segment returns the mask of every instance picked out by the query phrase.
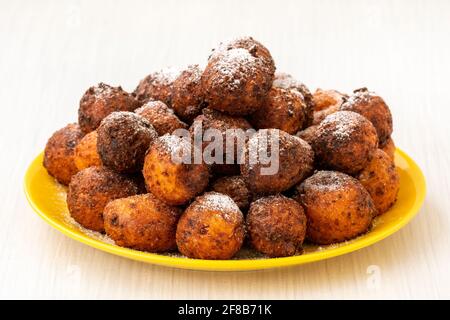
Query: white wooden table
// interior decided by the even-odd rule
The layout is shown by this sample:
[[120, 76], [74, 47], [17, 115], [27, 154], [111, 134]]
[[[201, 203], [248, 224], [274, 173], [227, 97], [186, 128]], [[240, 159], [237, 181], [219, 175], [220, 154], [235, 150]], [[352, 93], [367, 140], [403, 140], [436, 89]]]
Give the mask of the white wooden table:
[[[0, 1], [0, 164], [0, 298], [247, 298], [300, 299], [313, 298], [450, 298], [450, 202], [449, 198], [450, 143], [450, 1], [131, 1]], [[404, 230], [369, 248], [331, 260], [293, 268], [259, 272], [219, 273], [184, 271], [138, 263], [101, 252], [67, 238], [43, 222], [28, 206], [22, 191], [22, 180], [26, 167], [35, 155], [41, 151], [52, 132], [77, 118], [77, 106], [82, 93], [91, 85], [102, 81], [132, 90], [139, 80], [149, 72], [163, 66], [205, 62], [211, 48], [221, 40], [238, 35], [252, 35], [270, 48], [280, 70], [292, 73], [311, 87], [334, 88], [348, 92], [355, 88], [366, 86], [380, 93], [391, 106], [395, 120], [395, 141], [419, 163], [427, 177], [428, 195], [421, 213]]]

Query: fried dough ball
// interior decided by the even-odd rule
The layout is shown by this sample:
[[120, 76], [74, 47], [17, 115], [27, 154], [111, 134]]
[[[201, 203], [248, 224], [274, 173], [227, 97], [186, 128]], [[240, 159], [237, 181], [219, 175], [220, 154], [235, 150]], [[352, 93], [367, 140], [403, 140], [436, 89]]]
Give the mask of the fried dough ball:
[[275, 87], [272, 87], [265, 101], [261, 107], [250, 116], [250, 121], [256, 129], [273, 128], [279, 129], [291, 134], [294, 134], [306, 126], [307, 122], [307, 107], [302, 95], [296, 90], [287, 90]]
[[233, 49], [246, 49], [255, 57], [262, 60], [267, 67], [269, 68], [269, 72], [273, 75], [276, 69], [274, 61], [268, 49], [259, 42], [251, 37], [240, 37], [242, 38], [233, 39], [224, 43], [222, 43], [215, 49], [213, 49], [213, 52], [210, 57], [209, 60], [213, 59], [227, 51]]
[[128, 112], [114, 112], [105, 118], [98, 129], [97, 149], [103, 164], [104, 165], [120, 173], [135, 173], [142, 169], [146, 152], [151, 142], [157, 138], [157, 133], [151, 124], [144, 118], [134, 113]]
[[97, 139], [98, 135], [96, 129], [83, 137], [80, 141], [75, 148], [74, 162], [78, 170], [79, 171], [86, 168], [93, 166], [101, 166], [102, 164], [100, 157], [97, 150]]
[[357, 113], [349, 111], [339, 111], [327, 117], [321, 122], [313, 139], [312, 145], [319, 165], [324, 168], [330, 168], [350, 174], [356, 174], [368, 164], [378, 147], [378, 139], [376, 131], [371, 122]]
[[126, 92], [120, 87], [113, 87], [103, 83], [99, 83], [99, 84], [88, 89], [81, 99], [78, 114], [78, 122], [83, 133], [86, 134], [97, 129], [103, 119], [111, 113], [117, 111], [133, 111], [140, 106], [139, 102], [130, 94]]
[[244, 242], [245, 232], [244, 217], [238, 207], [230, 197], [216, 192], [208, 192], [201, 196], [196, 198], [186, 210], [179, 220], [176, 233], [176, 240], [179, 251], [184, 255], [190, 258], [215, 260], [222, 259], [230, 259], [238, 252]]
[[180, 75], [180, 71], [174, 68], [168, 67], [156, 72], [150, 74], [140, 81], [133, 93], [141, 104], [144, 104], [152, 100], [161, 101], [165, 103], [166, 105], [171, 106], [172, 100], [172, 94], [173, 86], [175, 79]]
[[310, 91], [306, 85], [298, 81], [290, 75], [286, 73], [280, 73], [275, 73], [275, 78], [273, 82], [273, 87], [279, 88], [287, 90], [295, 90], [302, 94], [306, 107], [305, 111], [306, 121], [305, 126], [311, 126], [313, 119], [313, 112], [315, 109], [315, 103], [312, 95]]
[[330, 171], [319, 171], [307, 179], [297, 187], [298, 194], [293, 198], [303, 205], [307, 219], [307, 239], [316, 244], [325, 245], [342, 242], [354, 238], [368, 230], [376, 213], [376, 208], [369, 194], [357, 179], [340, 172]]
[[62, 184], [68, 185], [73, 175], [78, 171], [74, 161], [75, 155], [75, 148], [79, 141], [82, 139], [83, 135], [78, 125], [76, 124], [70, 124], [65, 127], [55, 132], [48, 141], [45, 148], [43, 164], [49, 174]]
[[313, 119], [312, 124], [314, 125], [318, 125], [328, 116], [340, 110], [338, 105], [333, 105], [325, 109], [323, 109], [319, 111], [315, 111], [313, 114]]
[[188, 128], [187, 124], [181, 121], [169, 107], [164, 103], [160, 101], [149, 101], [140, 108], [136, 109], [135, 113], [143, 117], [149, 121], [153, 126], [159, 135], [169, 134], [173, 133], [177, 129], [186, 129]]
[[244, 116], [252, 113], [261, 107], [271, 87], [273, 79], [273, 73], [264, 61], [245, 49], [240, 48], [238, 49], [231, 49], [215, 56], [210, 59], [201, 79], [202, 87], [205, 96], [205, 100], [208, 104], [209, 108], [215, 109], [228, 114], [238, 116]]
[[393, 122], [391, 113], [389, 108], [382, 98], [376, 94], [367, 90], [367, 88], [363, 88], [354, 91], [354, 94], [345, 102], [340, 107], [340, 111], [351, 111], [356, 112], [362, 115], [372, 122], [377, 131], [380, 143], [381, 145], [389, 138], [393, 131]]
[[104, 232], [104, 227], [103, 212], [106, 205], [113, 200], [138, 194], [139, 188], [135, 180], [124, 175], [122, 175], [104, 167], [89, 167], [77, 173], [72, 179], [69, 185], [67, 196], [67, 203], [70, 214], [75, 220], [84, 227], [99, 232]]
[[143, 251], [154, 252], [161, 252], [172, 251], [176, 249], [176, 241], [175, 237], [178, 220], [182, 213], [180, 208], [168, 205], [163, 202], [151, 194], [133, 196], [112, 201], [105, 207], [104, 212], [105, 230], [107, 235], [113, 239], [117, 245]]
[[400, 186], [400, 178], [393, 160], [382, 150], [378, 149], [375, 153], [374, 156], [367, 166], [360, 172], [358, 178], [362, 185], [364, 186], [371, 196], [379, 214], [382, 214], [388, 211], [396, 201]]
[[296, 136], [304, 140], [310, 144], [310, 146], [314, 138], [317, 133], [318, 127], [318, 125], [313, 125], [297, 133]]
[[201, 110], [207, 105], [204, 102], [203, 92], [201, 84], [201, 78], [203, 71], [198, 65], [191, 65], [181, 73], [173, 83], [172, 107], [179, 118], [191, 124], [195, 117], [201, 114]]
[[395, 158], [395, 155], [396, 147], [394, 142], [392, 138], [390, 136], [384, 143], [384, 144], [380, 146], [380, 150], [381, 148], [394, 162]]
[[211, 189], [216, 192], [229, 196], [238, 206], [244, 212], [249, 206], [249, 202], [252, 197], [250, 192], [241, 176], [226, 176], [218, 179], [211, 185]]
[[302, 206], [296, 201], [281, 195], [276, 195], [260, 199], [252, 203], [246, 219], [249, 238], [251, 245], [258, 251], [271, 257], [281, 257], [292, 256], [302, 252], [302, 246], [306, 233], [306, 217]]
[[343, 94], [336, 90], [324, 90], [319, 88], [314, 92], [313, 97], [315, 106], [315, 110], [313, 111], [320, 111], [328, 108], [332, 106], [335, 106], [340, 107], [340, 106], [345, 100], [347, 96]]
[[[167, 203], [173, 205], [181, 205], [186, 203], [206, 189], [209, 179], [209, 171], [208, 166], [204, 163], [196, 164], [192, 158], [196, 151], [196, 147], [187, 139], [171, 135], [165, 135], [157, 139], [150, 147], [146, 155], [143, 172], [147, 187], [147, 189], [157, 197]], [[183, 159], [191, 161], [187, 164]]]
[[[264, 129], [259, 131], [251, 137], [244, 148], [243, 159], [241, 166], [241, 173], [250, 191], [257, 194], [273, 194], [282, 192], [290, 188], [301, 181], [312, 172], [313, 168], [314, 155], [312, 149], [307, 142], [297, 137], [277, 129]], [[262, 157], [267, 157], [272, 160], [264, 163]]]

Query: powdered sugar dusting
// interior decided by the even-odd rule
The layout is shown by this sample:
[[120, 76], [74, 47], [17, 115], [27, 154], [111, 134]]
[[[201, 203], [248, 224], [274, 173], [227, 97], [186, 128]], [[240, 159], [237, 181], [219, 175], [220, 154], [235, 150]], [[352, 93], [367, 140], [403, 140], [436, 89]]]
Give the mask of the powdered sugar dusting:
[[214, 192], [209, 192], [201, 197], [201, 206], [205, 207], [205, 209], [210, 210], [219, 211], [225, 213], [240, 211], [240, 210], [236, 203], [228, 196], [220, 193]]
[[358, 128], [360, 120], [360, 116], [353, 112], [344, 111], [340, 111], [327, 116], [320, 124], [320, 128], [328, 130], [332, 130], [333, 137], [340, 141], [347, 141]]

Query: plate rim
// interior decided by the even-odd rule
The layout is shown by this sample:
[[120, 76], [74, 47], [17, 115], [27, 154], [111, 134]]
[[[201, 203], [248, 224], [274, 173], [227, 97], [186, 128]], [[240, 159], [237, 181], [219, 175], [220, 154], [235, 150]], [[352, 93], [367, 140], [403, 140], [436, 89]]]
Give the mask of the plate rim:
[[426, 198], [426, 181], [422, 171], [415, 161], [407, 154], [399, 148], [396, 148], [396, 153], [400, 154], [406, 161], [411, 168], [410, 172], [413, 176], [413, 180], [418, 191], [413, 205], [409, 212], [396, 224], [362, 241], [358, 241], [334, 248], [328, 249], [325, 257], [321, 250], [303, 255], [279, 258], [254, 259], [210, 260], [194, 259], [182, 257], [176, 257], [154, 253], [143, 252], [110, 244], [90, 237], [82, 232], [78, 233], [73, 231], [49, 217], [33, 200], [30, 190], [31, 178], [36, 161], [43, 158], [43, 152], [34, 158], [27, 168], [24, 178], [24, 182], [23, 186], [26, 197], [31, 207], [41, 218], [51, 226], [65, 235], [75, 240], [94, 248], [119, 256], [134, 260], [173, 268], [206, 271], [245, 271], [280, 268], [305, 264], [329, 259], [349, 253], [354, 252], [377, 243], [395, 233], [409, 223], [419, 212]]

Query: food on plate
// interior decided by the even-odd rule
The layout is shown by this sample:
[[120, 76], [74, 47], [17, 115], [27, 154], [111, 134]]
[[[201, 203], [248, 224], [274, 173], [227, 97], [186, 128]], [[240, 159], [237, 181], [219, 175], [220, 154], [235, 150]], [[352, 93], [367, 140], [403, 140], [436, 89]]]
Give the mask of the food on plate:
[[171, 106], [172, 102], [172, 97], [173, 85], [175, 80], [178, 76], [180, 74], [180, 70], [170, 67], [168, 67], [152, 73], [148, 75], [143, 79], [139, 83], [133, 92], [137, 99], [142, 105], [152, 100], [163, 101], [166, 105]]
[[395, 160], [395, 155], [396, 147], [393, 139], [391, 138], [393, 137], [390, 137], [384, 142], [385, 143], [380, 145], [380, 149], [381, 149], [393, 160]]
[[318, 129], [318, 125], [313, 125], [301, 131], [297, 132], [296, 136], [304, 140], [310, 144], [310, 146]]
[[72, 176], [78, 171], [74, 161], [75, 155], [75, 148], [83, 136], [79, 126], [76, 124], [70, 124], [65, 127], [55, 132], [49, 139], [45, 147], [43, 164], [47, 171], [52, 176], [59, 182], [64, 185], [68, 185]]
[[83, 137], [76, 146], [75, 149], [74, 161], [78, 171], [93, 166], [100, 166], [102, 165], [100, 157], [97, 150], [97, 139], [98, 135], [96, 129]]
[[190, 258], [215, 260], [232, 258], [242, 246], [245, 234], [245, 227], [243, 214], [238, 207], [230, 197], [216, 192], [208, 192], [201, 196], [196, 198], [185, 211], [181, 217], [178, 224], [176, 234], [176, 240], [179, 251], [184, 255]]
[[339, 111], [339, 106], [337, 105], [333, 105], [325, 109], [323, 109], [319, 111], [315, 111], [313, 114], [313, 119], [312, 123], [313, 125], [317, 125], [321, 123], [327, 116]]
[[251, 193], [245, 183], [245, 182], [241, 176], [225, 176], [219, 178], [212, 183], [211, 188], [213, 191], [224, 194], [228, 196], [233, 199], [233, 200], [244, 213], [248, 209], [250, 201], [252, 197]]
[[315, 111], [320, 111], [326, 109], [333, 106], [340, 107], [341, 104], [345, 101], [348, 96], [339, 92], [336, 90], [324, 90], [319, 88], [313, 93], [313, 98], [315, 106]]

